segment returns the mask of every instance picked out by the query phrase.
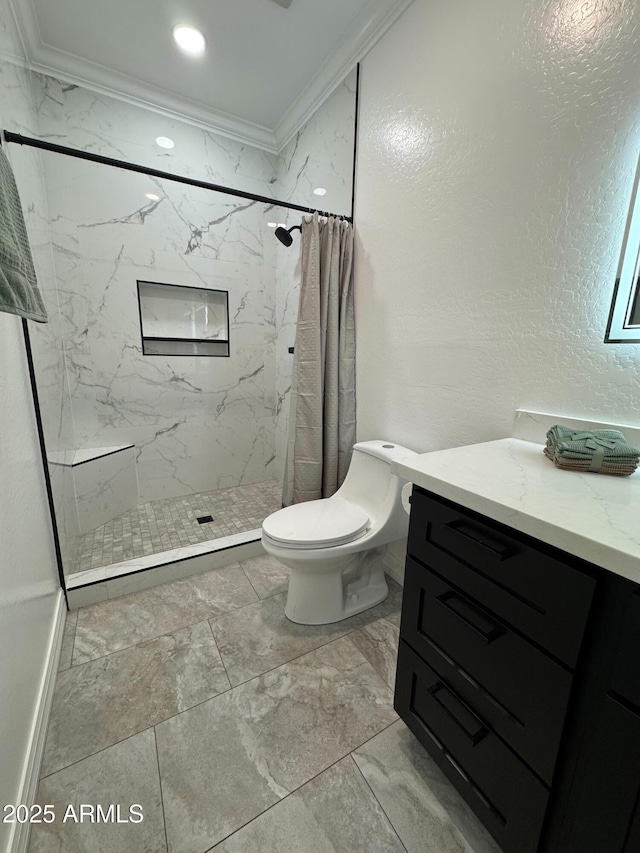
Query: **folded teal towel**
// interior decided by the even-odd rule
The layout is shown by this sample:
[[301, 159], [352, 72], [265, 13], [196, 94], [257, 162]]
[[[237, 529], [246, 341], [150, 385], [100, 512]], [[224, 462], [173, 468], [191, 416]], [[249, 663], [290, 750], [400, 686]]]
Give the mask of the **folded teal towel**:
[[558, 424], [552, 427], [547, 433], [547, 449], [551, 458], [569, 459], [587, 461], [592, 461], [589, 470], [597, 472], [604, 461], [610, 464], [630, 464], [637, 465], [640, 458], [640, 451], [628, 444], [623, 434], [617, 430], [607, 430], [581, 431]]
[[13, 173], [4, 151], [0, 147], [0, 310], [43, 323], [48, 321], [46, 310], [38, 286], [21, 205]]

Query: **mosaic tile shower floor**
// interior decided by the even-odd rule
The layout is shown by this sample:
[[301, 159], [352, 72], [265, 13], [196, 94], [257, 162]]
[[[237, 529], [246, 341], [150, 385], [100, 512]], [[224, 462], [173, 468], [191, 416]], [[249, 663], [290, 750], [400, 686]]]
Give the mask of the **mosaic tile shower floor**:
[[[142, 504], [86, 534], [80, 540], [76, 565], [74, 571], [78, 572], [185, 546], [216, 539], [233, 534], [259, 528], [266, 516], [280, 508], [282, 487], [280, 481], [266, 481], [260, 483], [216, 490]], [[196, 519], [210, 515], [214, 521], [201, 524]]]

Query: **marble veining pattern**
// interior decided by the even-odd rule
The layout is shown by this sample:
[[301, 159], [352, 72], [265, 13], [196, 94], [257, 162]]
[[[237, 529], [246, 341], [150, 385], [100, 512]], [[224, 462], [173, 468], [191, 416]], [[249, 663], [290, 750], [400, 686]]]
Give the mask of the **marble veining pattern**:
[[[137, 506], [138, 502], [138, 486], [135, 465], [134, 449], [130, 448], [122, 451], [84, 461], [83, 463], [74, 465], [72, 469], [77, 503], [79, 533], [85, 534], [121, 515]], [[82, 538], [78, 545], [79, 551], [82, 546]]]
[[353, 642], [372, 664], [378, 673], [392, 690], [395, 686], [395, 681], [399, 636], [399, 628], [387, 619], [383, 618], [369, 624], [364, 625], [350, 635]]
[[[246, 822], [247, 812], [264, 810], [397, 719], [392, 707], [392, 694], [348, 638], [341, 638], [245, 685], [182, 714], [157, 727], [158, 746], [169, 847], [177, 853], [193, 853], [220, 839]], [[244, 768], [232, 781], [215, 766], [202, 760], [202, 743], [224, 742], [224, 766]]]
[[202, 575], [149, 589], [87, 607], [79, 611], [72, 662], [74, 666], [128, 647], [147, 639], [154, 638], [257, 600], [257, 596], [239, 565], [232, 565]]
[[[55, 270], [52, 253], [44, 159], [37, 149], [5, 144], [4, 149], [11, 162], [20, 196], [39, 286], [48, 313], [48, 323], [29, 323], [30, 342], [36, 371], [36, 380], [41, 418], [46, 437], [48, 453], [64, 454], [75, 447], [75, 437], [64, 358], [63, 321], [59, 309]], [[31, 89], [32, 77], [21, 62], [0, 61], [0, 86], [3, 94], [2, 103], [2, 118], [12, 130], [30, 136], [38, 136], [37, 111]], [[73, 479], [70, 472], [49, 464], [49, 470], [60, 545], [65, 564], [72, 564], [78, 535]], [[7, 21], [12, 29], [12, 14], [5, 8], [0, 13], [2, 17], [7, 13]]]
[[392, 464], [392, 469], [409, 480], [440, 495], [632, 581], [640, 582], [640, 531], [637, 521], [640, 516], [640, 473], [621, 478], [591, 473], [558, 470], [542, 453], [542, 444], [510, 438], [417, 455], [405, 464], [401, 461]]
[[288, 590], [288, 571], [286, 567], [272, 556], [265, 554], [259, 557], [246, 561], [241, 562], [241, 566], [260, 599], [266, 598]]
[[[198, 188], [67, 159], [63, 174], [54, 155], [44, 155], [51, 229], [72, 404], [77, 447], [134, 443], [142, 502], [268, 479], [272, 474], [269, 461], [274, 458], [272, 392], [265, 383], [273, 336], [271, 307], [274, 278], [265, 274], [272, 245], [264, 247], [265, 238], [274, 239], [266, 227], [267, 206], [239, 200]], [[142, 353], [136, 282], [142, 280], [229, 291], [230, 358], [150, 357]], [[265, 160], [262, 181], [251, 180], [263, 195], [270, 195], [271, 163]], [[83, 97], [81, 89], [62, 96], [78, 109]], [[144, 198], [149, 190], [160, 197], [156, 202]], [[113, 116], [120, 114], [120, 106], [112, 104]], [[97, 120], [88, 110], [89, 125]], [[80, 182], [86, 191], [78, 195]]]
[[353, 757], [409, 853], [501, 853], [500, 848], [479, 823], [463, 799], [449, 783], [436, 765], [402, 721], [398, 721], [355, 751]]
[[[211, 627], [232, 684], [237, 685], [362, 626], [377, 619], [381, 616], [400, 607], [401, 588], [389, 579], [390, 594], [384, 602], [350, 618], [328, 625], [307, 626], [294, 623], [287, 619], [284, 612], [286, 594], [282, 593], [210, 620]], [[389, 678], [397, 653], [397, 638], [386, 653], [381, 649], [398, 633], [394, 627], [386, 623], [388, 630], [370, 627], [375, 633], [363, 635], [369, 640], [365, 645], [357, 630], [353, 635], [354, 641], [390, 687]]]
[[73, 610], [66, 613], [62, 646], [59, 665], [59, 670], [61, 671], [69, 668], [71, 665], [76, 626], [78, 616], [78, 612]]
[[[134, 444], [141, 501], [147, 502], [282, 477], [292, 360], [287, 351], [295, 326], [299, 277], [296, 252], [281, 252], [266, 221], [285, 221], [288, 212], [202, 190], [17, 146], [10, 146], [50, 324], [32, 327], [32, 342], [47, 449], [51, 457], [72, 455], [96, 446]], [[312, 206], [319, 200], [310, 193], [315, 185], [327, 186], [326, 206], [343, 213], [350, 208], [353, 140], [354, 74], [349, 75], [278, 157], [217, 135], [9, 63], [0, 67], [5, 92], [33, 90], [33, 103], [21, 105], [13, 129], [84, 150]], [[142, 356], [136, 292], [136, 279], [228, 290], [232, 356], [228, 359], [147, 357]], [[83, 476], [52, 464], [50, 473], [65, 572], [126, 560], [124, 554], [102, 559], [93, 552], [89, 564], [87, 542], [78, 543], [84, 532], [123, 510], [126, 490], [118, 477], [98, 489]], [[173, 152], [160, 150], [148, 141], [167, 133], [179, 140]], [[146, 192], [156, 193], [158, 200], [146, 199]]]
[[351, 853], [355, 851], [375, 851], [381, 853], [405, 853], [405, 849], [378, 803], [355, 766], [352, 758], [348, 755], [214, 848], [215, 853], [245, 853], [258, 850], [262, 853], [282, 853], [286, 851], [298, 851], [306, 853]]
[[[95, 446], [134, 443], [141, 500], [147, 502], [281, 477], [292, 363], [288, 350], [295, 332], [299, 283], [299, 242], [290, 252], [275, 241], [266, 221], [287, 221], [288, 212], [167, 181], [65, 158], [62, 171], [58, 155], [40, 154], [49, 210], [39, 205], [41, 230], [53, 247], [55, 274], [47, 277], [60, 308], [60, 327], [37, 360], [38, 370], [57, 352], [60, 378], [69, 386], [50, 395], [54, 405], [66, 399], [64, 416], [74, 430], [50, 448], [67, 452]], [[31, 74], [40, 136], [78, 148], [305, 204], [316, 206], [315, 185], [328, 188], [322, 203], [333, 211], [349, 213], [351, 201], [355, 75], [351, 73], [278, 157], [175, 121], [160, 120], [146, 111], [41, 74]], [[137, 279], [228, 290], [231, 358], [144, 357], [141, 348], [136, 289]], [[155, 123], [159, 134], [175, 134], [180, 143], [169, 153], [149, 145]], [[70, 500], [67, 527], [71, 530], [76, 508]], [[159, 196], [153, 201], [144, 197], [148, 191]]]
[[[201, 234], [210, 224], [186, 224], [180, 221], [156, 222], [161, 206], [142, 223], [100, 225], [109, 231], [125, 228], [125, 235], [114, 239], [119, 258], [112, 260], [100, 256], [112, 242], [110, 233], [95, 242], [84, 233], [74, 237], [54, 231], [54, 249], [61, 258], [56, 262], [65, 283], [60, 296], [70, 342], [68, 356], [72, 399], [79, 443], [87, 445], [134, 442], [142, 502], [268, 479], [268, 459], [274, 454], [260, 425], [270, 413], [265, 402], [265, 327], [261, 246], [246, 249], [250, 262], [221, 256], [218, 248], [211, 247], [212, 257], [201, 257], [207, 246], [194, 244], [192, 237], [169, 239], [175, 230]], [[231, 325], [230, 358], [153, 357], [142, 355], [135, 283], [139, 279], [195, 286], [213, 286], [228, 291]], [[230, 246], [241, 247], [248, 233], [256, 238], [263, 226], [264, 212], [243, 211], [252, 220], [227, 234]], [[114, 192], [114, 204], [123, 204], [131, 189], [127, 183]], [[180, 210], [189, 206], [189, 193], [183, 193]], [[98, 197], [109, 193], [106, 185], [96, 187]], [[144, 229], [145, 234], [127, 234], [131, 227]], [[70, 240], [76, 257], [63, 250]], [[85, 256], [92, 259], [91, 276], [86, 268]], [[179, 203], [166, 209], [174, 215]], [[166, 194], [176, 194], [175, 188], [166, 188]], [[143, 179], [137, 191], [143, 196]], [[212, 204], [202, 199], [201, 208]], [[153, 246], [164, 245], [162, 253]]]
[[[84, 535], [80, 540], [78, 557], [75, 571], [84, 571], [210, 540], [233, 535], [246, 530], [260, 528], [265, 517], [281, 507], [281, 485], [273, 480], [255, 484], [204, 492], [142, 504]], [[213, 522], [199, 524], [197, 518], [212, 515]]]
[[[270, 460], [274, 459], [272, 393], [265, 381], [271, 357], [273, 272], [267, 258], [274, 237], [266, 228], [267, 207], [195, 188], [75, 161], [66, 161], [64, 179], [54, 157], [45, 154], [51, 226], [65, 335], [69, 342], [67, 360], [78, 447], [135, 442], [141, 500], [148, 501], [263, 480], [271, 476]], [[258, 192], [271, 196], [276, 163], [274, 157], [175, 122], [180, 143], [170, 155], [149, 147], [149, 113], [36, 74], [41, 134], [90, 150]], [[229, 291], [231, 358], [192, 358], [144, 357], [141, 351], [136, 289], [138, 279]], [[158, 201], [144, 198], [148, 191], [158, 194]], [[76, 193], [79, 180], [87, 192]]]
[[[163, 853], [167, 851], [154, 731], [149, 729], [41, 780], [38, 790], [37, 803], [53, 805], [57, 820], [50, 824], [33, 824], [28, 853], [86, 853], [96, 851], [100, 853], [122, 853], [126, 851], [140, 851], [146, 853]], [[124, 823], [62, 822], [62, 818], [69, 804], [73, 805], [77, 815], [78, 806], [83, 803], [103, 806], [106, 811], [110, 804], [122, 804], [122, 818], [128, 818], [130, 804], [141, 804], [144, 820], [137, 823]]]
[[42, 770], [44, 777], [112, 744], [177, 714], [228, 689], [230, 685], [215, 642], [207, 622], [202, 622], [70, 669], [61, 673], [56, 685]]
[[[47, 763], [38, 796], [40, 802], [143, 803], [146, 819], [140, 826], [55, 824], [33, 827], [31, 851], [118, 852], [125, 850], [164, 851], [164, 819], [172, 853], [300, 850], [311, 853], [351, 853], [352, 849], [391, 853], [497, 853], [477, 821], [392, 709], [392, 691], [385, 682], [385, 668], [394, 657], [400, 591], [393, 583], [384, 618], [376, 607], [341, 625], [318, 628], [288, 625], [283, 615], [284, 597], [278, 587], [287, 570], [267, 555], [245, 560], [231, 572], [239, 588], [238, 570], [251, 580], [252, 597], [236, 609], [236, 643], [228, 629], [220, 652], [197, 601], [207, 610], [216, 592], [220, 604], [220, 569], [190, 580], [191, 590], [180, 581], [168, 584], [159, 600], [133, 594], [122, 599], [119, 623], [110, 601], [79, 610], [77, 630], [71, 614], [66, 627], [66, 660], [77, 636], [82, 647], [87, 618], [96, 638], [103, 635], [102, 657], [64, 670], [59, 676], [47, 742]], [[255, 657], [266, 663], [265, 649], [278, 653], [267, 663], [275, 667], [232, 688], [225, 673]], [[181, 600], [183, 627], [168, 630], [162, 606], [176, 607]], [[129, 649], [108, 653], [107, 637], [128, 630]], [[266, 622], [255, 617], [265, 605], [271, 615], [265, 638]], [[149, 640], [147, 623], [155, 618], [154, 631], [165, 632]], [[209, 614], [213, 626], [219, 617]]]

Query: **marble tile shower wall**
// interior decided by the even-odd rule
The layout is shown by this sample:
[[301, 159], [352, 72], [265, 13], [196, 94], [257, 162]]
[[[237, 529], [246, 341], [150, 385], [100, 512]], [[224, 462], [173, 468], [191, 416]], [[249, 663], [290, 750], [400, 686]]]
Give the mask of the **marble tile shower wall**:
[[[135, 443], [140, 500], [145, 502], [274, 478], [275, 357], [274, 353], [275, 245], [266, 240], [267, 206], [200, 189], [48, 153], [44, 154], [52, 237], [65, 339], [67, 364], [78, 446], [83, 448]], [[176, 122], [172, 123], [134, 107], [38, 75], [40, 135], [80, 148], [271, 196], [276, 160], [270, 155]], [[231, 358], [151, 357], [142, 355], [136, 284], [137, 279], [227, 290], [229, 294]], [[153, 141], [161, 133], [176, 140], [175, 153], [163, 154]], [[147, 192], [155, 193], [160, 200], [146, 199]]]
[[[60, 81], [47, 75], [33, 74], [40, 137], [62, 144], [111, 157], [130, 161], [153, 168], [271, 196], [267, 187], [275, 182], [276, 156], [265, 151], [198, 128], [181, 120], [168, 118], [146, 109]], [[169, 151], [155, 146], [154, 139], [161, 135], [170, 137], [175, 143], [175, 148]]]
[[[143, 196], [149, 179], [74, 160], [65, 170], [63, 182], [57, 183], [55, 168], [49, 178], [52, 231], [62, 313], [66, 324], [67, 360], [78, 442], [85, 447], [135, 443], [141, 501], [147, 501], [268, 479], [273, 455], [273, 395], [265, 377], [265, 365], [273, 356], [269, 334], [269, 283], [264, 280], [262, 234], [265, 216], [263, 206], [223, 201], [207, 191], [156, 180], [152, 187], [161, 200], [149, 203]], [[231, 358], [151, 357], [142, 355], [136, 284], [137, 279], [216, 288], [229, 292]], [[80, 184], [91, 189], [79, 202], [75, 189]]]
[[[48, 204], [34, 204], [30, 224], [31, 237], [41, 231], [44, 256], [48, 253], [51, 302], [60, 302], [61, 320], [37, 335], [36, 362], [42, 399], [48, 447], [53, 458], [73, 449], [135, 443], [141, 502], [282, 476], [293, 358], [287, 353], [294, 340], [299, 288], [299, 241], [288, 251], [275, 241], [267, 220], [299, 222], [298, 214], [49, 153], [14, 147], [17, 157], [42, 159]], [[350, 75], [278, 157], [263, 151], [35, 72], [31, 76], [38, 126], [12, 122], [13, 129], [89, 151], [312, 206], [320, 203], [337, 212], [350, 213], [355, 75]], [[231, 359], [142, 357], [135, 279], [145, 279], [229, 290]], [[71, 539], [77, 520], [71, 468], [55, 466], [60, 518]], [[169, 135], [177, 142], [170, 153], [152, 144], [157, 135]], [[327, 186], [328, 194], [321, 200], [310, 192], [317, 185]], [[159, 202], [145, 198], [147, 191], [159, 195]]]
[[[70, 566], [74, 562], [79, 538], [73, 481], [71, 469], [59, 463], [75, 445], [72, 414], [64, 360], [62, 340], [63, 335], [50, 238], [46, 189], [41, 154], [36, 150], [8, 144], [7, 151], [15, 174], [23, 208], [39, 284], [47, 309], [49, 320], [48, 324], [28, 323], [34, 361], [37, 365], [36, 378], [41, 418], [46, 435], [52, 493], [63, 560]], [[0, 61], [0, 89], [2, 96], [0, 115], [2, 127], [29, 135], [38, 135], [37, 120], [29, 72], [17, 61]], [[3, 55], [7, 55], [6, 45], [2, 44]]]
[[[345, 215], [351, 215], [356, 82], [355, 68], [326, 100], [278, 156], [277, 184], [278, 196], [284, 200]], [[296, 330], [301, 273], [300, 268], [299, 234], [295, 234], [293, 246], [287, 248], [278, 243], [276, 250], [276, 315], [275, 320], [276, 342], [276, 411], [275, 415], [276, 472], [278, 479], [283, 480], [288, 436], [290, 395], [293, 363], [293, 358], [288, 349], [294, 345]], [[301, 215], [294, 211], [283, 211], [283, 220], [289, 227], [300, 223]], [[316, 187], [324, 187], [328, 192], [320, 198], [312, 193]]]

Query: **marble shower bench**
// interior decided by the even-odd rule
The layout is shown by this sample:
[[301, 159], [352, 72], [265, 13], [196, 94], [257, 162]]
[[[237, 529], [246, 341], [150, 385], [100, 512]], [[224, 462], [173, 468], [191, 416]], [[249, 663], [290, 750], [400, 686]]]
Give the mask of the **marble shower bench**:
[[84, 449], [49, 455], [50, 464], [63, 466], [72, 469], [75, 501], [78, 523], [78, 531], [81, 536], [137, 506], [139, 497], [134, 444]]

